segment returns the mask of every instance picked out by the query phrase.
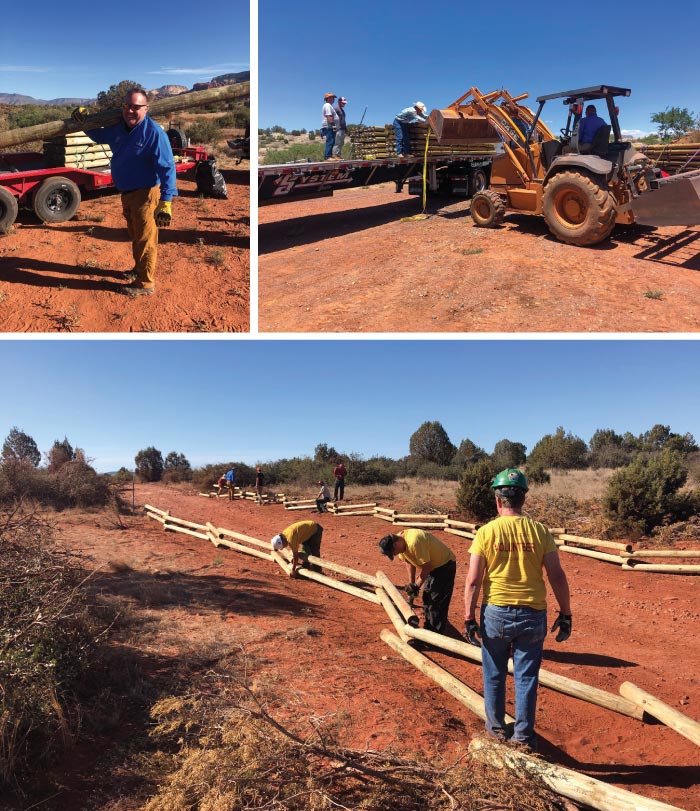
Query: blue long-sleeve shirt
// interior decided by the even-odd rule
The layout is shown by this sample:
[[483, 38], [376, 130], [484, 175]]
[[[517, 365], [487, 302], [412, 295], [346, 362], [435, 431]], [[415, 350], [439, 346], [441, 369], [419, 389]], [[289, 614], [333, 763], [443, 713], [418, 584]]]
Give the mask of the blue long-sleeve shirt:
[[85, 132], [95, 143], [107, 143], [112, 150], [111, 172], [114, 183], [121, 193], [161, 185], [161, 201], [169, 201], [177, 195], [175, 163], [171, 146], [164, 130], [149, 117], [145, 116], [141, 122], [130, 131], [124, 121], [108, 127], [96, 128]]
[[427, 118], [419, 116], [416, 112], [414, 107], [407, 107], [395, 116], [397, 121], [408, 124], [425, 122]]
[[607, 122], [596, 114], [592, 115], [587, 115], [581, 119], [579, 126], [579, 135], [578, 140], [579, 144], [584, 143], [591, 143], [595, 134], [601, 126], [607, 126]]

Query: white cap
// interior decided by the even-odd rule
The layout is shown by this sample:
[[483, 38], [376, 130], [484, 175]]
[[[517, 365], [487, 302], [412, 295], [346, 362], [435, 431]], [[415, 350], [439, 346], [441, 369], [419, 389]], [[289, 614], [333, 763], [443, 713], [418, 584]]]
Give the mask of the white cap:
[[285, 541], [284, 537], [280, 534], [278, 534], [271, 539], [271, 548], [275, 551], [279, 551], [283, 549], [285, 545]]
[[420, 101], [418, 101], [414, 104], [414, 108], [421, 110], [424, 115], [426, 111], [426, 107], [424, 103]]

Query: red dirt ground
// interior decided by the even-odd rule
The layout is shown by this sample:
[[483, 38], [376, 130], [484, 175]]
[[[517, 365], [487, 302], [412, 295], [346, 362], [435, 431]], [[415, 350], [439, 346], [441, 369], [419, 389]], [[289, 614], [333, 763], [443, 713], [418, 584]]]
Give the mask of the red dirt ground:
[[70, 222], [48, 225], [41, 223], [32, 212], [22, 210], [11, 234], [0, 237], [0, 332], [247, 332], [249, 328], [250, 266], [249, 171], [247, 162], [239, 169], [222, 169], [227, 185], [229, 200], [200, 198], [191, 173], [178, 176], [179, 197], [173, 202], [173, 226], [161, 230], [155, 295], [133, 299], [120, 293], [119, 274], [133, 266], [118, 194], [113, 192], [91, 193]]
[[[276, 682], [285, 701], [279, 712], [341, 719], [346, 736], [345, 745], [375, 749], [388, 746], [451, 758], [483, 725], [473, 714], [388, 648], [378, 634], [391, 625], [381, 608], [312, 582], [287, 577], [273, 564], [229, 550], [217, 549], [205, 540], [163, 531], [157, 522], [141, 517], [127, 519], [128, 529], [118, 532], [103, 515], [66, 513], [56, 517], [63, 541], [105, 567], [116, 589], [120, 575], [132, 582], [171, 578], [173, 599], [152, 608], [175, 624], [178, 642], [215, 637], [223, 647], [244, 645], [259, 668], [252, 676]], [[627, 679], [694, 719], [700, 721], [700, 577], [634, 573], [588, 558], [562, 558], [572, 589], [574, 632], [567, 644], [557, 644], [547, 637], [544, 668], [615, 693]], [[541, 687], [538, 709], [538, 730], [542, 738], [541, 752], [547, 759], [615, 785], [693, 811], [700, 811], [700, 754], [695, 744], [662, 725], [647, 725]], [[281, 505], [258, 506], [250, 502], [207, 499], [161, 485], [141, 485], [136, 487], [136, 504], [150, 503], [194, 522], [209, 522], [266, 540], [296, 520], [314, 517], [308, 512], [285, 512]], [[319, 519], [324, 527], [322, 556], [373, 574], [381, 567], [398, 585], [406, 581], [403, 566], [380, 557], [376, 545], [387, 525], [369, 516], [340, 517], [329, 514]], [[469, 541], [438, 533], [458, 555], [459, 569], [450, 618], [456, 629], [463, 629], [462, 597]], [[482, 693], [480, 666], [432, 651], [427, 656]], [[153, 645], [163, 662], [177, 655], [177, 645], [164, 638]], [[177, 599], [177, 582], [188, 583], [188, 599]], [[80, 797], [74, 797], [70, 807], [79, 807]], [[131, 807], [123, 796], [119, 809]]]
[[577, 248], [555, 241], [542, 218], [510, 214], [497, 230], [475, 228], [469, 214], [469, 201], [434, 198], [428, 202], [429, 219], [401, 223], [401, 218], [421, 212], [421, 198], [395, 193], [393, 183], [365, 188], [338, 192], [332, 197], [260, 207], [259, 216], [259, 330], [273, 332], [692, 332], [700, 330], [700, 228], [615, 228], [612, 238], [593, 248]]

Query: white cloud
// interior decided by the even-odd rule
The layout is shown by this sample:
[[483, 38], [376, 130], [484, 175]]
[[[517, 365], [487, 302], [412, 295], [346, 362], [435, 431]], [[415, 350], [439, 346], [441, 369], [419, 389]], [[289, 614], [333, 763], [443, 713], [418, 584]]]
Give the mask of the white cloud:
[[638, 140], [652, 134], [651, 132], [643, 130], [631, 129], [622, 129], [622, 135], [623, 139], [628, 140]]
[[47, 68], [30, 66], [12, 65], [4, 65], [0, 64], [0, 72], [25, 73], [47, 73], [51, 69]]
[[210, 75], [225, 72], [240, 71], [249, 69], [248, 63], [225, 63], [221, 65], [208, 66], [197, 68], [163, 68], [159, 70], [148, 71], [149, 74], [154, 75]]

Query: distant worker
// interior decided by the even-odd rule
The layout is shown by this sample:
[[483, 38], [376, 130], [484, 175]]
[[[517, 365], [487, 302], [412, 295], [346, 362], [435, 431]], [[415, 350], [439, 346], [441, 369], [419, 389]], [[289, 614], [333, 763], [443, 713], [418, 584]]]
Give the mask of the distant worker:
[[322, 109], [322, 124], [320, 132], [325, 139], [324, 161], [332, 159], [335, 136], [338, 120], [338, 116], [334, 109], [333, 104], [336, 97], [334, 93], [326, 93], [324, 96], [324, 103]]
[[423, 586], [424, 629], [443, 634], [447, 631], [448, 623], [448, 611], [453, 592], [456, 570], [456, 558], [453, 552], [435, 536], [428, 532], [418, 529], [407, 529], [398, 534], [390, 534], [382, 538], [379, 543], [380, 552], [392, 560], [396, 554], [406, 565], [409, 581], [405, 589], [409, 596], [415, 598]]
[[331, 501], [331, 495], [328, 487], [323, 480], [319, 480], [317, 485], [320, 485], [320, 489], [316, 499], [317, 510], [319, 513], [328, 512], [326, 504]]
[[591, 104], [586, 107], [585, 113], [585, 117], [580, 119], [578, 133], [578, 142], [579, 152], [584, 153], [589, 153], [591, 149], [591, 144], [595, 135], [601, 127], [607, 126], [607, 122], [598, 116], [596, 107]]
[[236, 472], [233, 466], [225, 474], [226, 484], [228, 491], [229, 499], [231, 502], [234, 498], [234, 488], [236, 480]]
[[408, 107], [402, 110], [394, 119], [393, 124], [396, 141], [396, 152], [398, 157], [412, 157], [410, 142], [410, 132], [409, 125], [415, 123], [424, 123], [427, 119], [427, 115], [426, 106], [418, 100], [412, 107]]
[[338, 459], [333, 472], [335, 477], [334, 492], [334, 501], [344, 500], [345, 479], [347, 472], [342, 460]]
[[261, 504], [263, 500], [264, 475], [260, 466], [257, 466], [256, 469], [255, 484], [256, 500], [257, 503]]
[[[122, 121], [111, 126], [87, 130], [86, 134], [95, 142], [108, 144], [112, 150], [111, 173], [114, 184], [121, 193], [121, 201], [134, 261], [133, 270], [124, 272], [124, 278], [129, 284], [122, 287], [122, 291], [134, 296], [154, 293], [158, 240], [158, 228], [170, 226], [172, 217], [172, 198], [177, 195], [175, 163], [171, 146], [165, 131], [148, 116], [148, 99], [143, 88], [135, 87], [126, 93], [122, 107]], [[81, 125], [88, 110], [80, 106], [73, 111], [72, 118]]]
[[272, 538], [270, 547], [274, 550], [279, 551], [289, 546], [292, 552], [292, 568], [290, 572], [291, 577], [295, 576], [300, 566], [316, 572], [322, 572], [321, 567], [315, 564], [310, 564], [307, 559], [309, 555], [320, 557], [320, 551], [323, 529], [320, 525], [313, 521], [308, 520], [297, 522], [289, 526], [282, 532]]
[[216, 495], [220, 496], [223, 490], [226, 485], [226, 479], [225, 474], [219, 477], [215, 486], [216, 488]]
[[344, 97], [340, 97], [334, 109], [337, 116], [338, 122], [335, 137], [333, 151], [333, 157], [339, 159], [342, 157], [341, 152], [345, 141], [346, 133], [346, 116], [344, 108], [348, 100]]
[[[559, 631], [555, 641], [562, 642], [569, 638], [572, 624], [569, 587], [553, 537], [545, 526], [524, 515], [522, 510], [528, 488], [526, 476], [518, 469], [506, 469], [496, 476], [491, 486], [495, 492], [496, 506], [499, 516], [479, 529], [470, 548], [470, 561], [465, 588], [465, 632], [470, 643], [479, 646], [481, 636], [483, 681], [487, 733], [499, 739], [506, 740], [505, 709], [506, 685], [509, 655], [513, 657], [516, 708], [512, 740], [534, 750], [538, 749], [535, 723], [538, 679], [547, 627], [545, 571], [560, 608], [559, 614], [551, 629]], [[480, 623], [475, 620], [477, 598], [483, 580], [483, 590]]]

